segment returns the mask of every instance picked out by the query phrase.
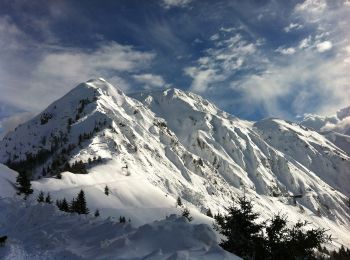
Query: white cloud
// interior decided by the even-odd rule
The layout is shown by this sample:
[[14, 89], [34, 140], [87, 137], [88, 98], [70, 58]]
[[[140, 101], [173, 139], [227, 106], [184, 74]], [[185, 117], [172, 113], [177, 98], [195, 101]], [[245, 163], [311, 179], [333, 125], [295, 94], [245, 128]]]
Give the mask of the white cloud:
[[295, 9], [298, 11], [305, 11], [309, 12], [318, 13], [322, 12], [326, 9], [327, 5], [326, 1], [324, 0], [305, 0], [305, 1], [301, 3], [296, 5]]
[[295, 48], [291, 47], [287, 48], [280, 47], [276, 49], [276, 52], [278, 52], [285, 55], [291, 55], [295, 53], [296, 52]]
[[296, 23], [290, 23], [288, 26], [284, 27], [284, 31], [288, 33], [289, 32], [295, 30], [297, 30], [302, 28], [304, 27], [300, 24]]
[[10, 19], [0, 17], [0, 46], [5, 46], [8, 48], [0, 48], [0, 86], [1, 90], [0, 101], [22, 110], [36, 112], [41, 110], [50, 103], [64, 94], [78, 84], [91, 78], [102, 77], [119, 83], [120, 87], [124, 90], [130, 88], [123, 78], [123, 74], [136, 73], [143, 73], [150, 68], [150, 64], [155, 57], [155, 53], [139, 51], [131, 46], [118, 44], [117, 42], [102, 42], [98, 48], [90, 50], [75, 49], [60, 47], [43, 43], [38, 43], [33, 39], [28, 36], [12, 23]]
[[[197, 63], [198, 66], [192, 66], [185, 68], [184, 73], [192, 78], [191, 91], [203, 93], [214, 83], [225, 80], [236, 71], [244, 67], [245, 65], [250, 66], [254, 63], [248, 64], [247, 60], [252, 60], [257, 49], [257, 43], [247, 42], [240, 33], [235, 33], [235, 34], [220, 40], [216, 40], [214, 43], [215, 48], [210, 48], [206, 50], [206, 55], [198, 58]], [[219, 31], [232, 32], [234, 30], [220, 28]], [[219, 34], [214, 34], [214, 39], [218, 38]]]
[[[298, 114], [302, 114], [306, 111], [313, 112], [320, 114], [328, 114], [335, 111], [342, 106], [347, 106], [349, 103], [350, 92], [349, 83], [348, 66], [337, 59], [329, 59], [325, 60], [316, 52], [311, 50], [306, 52], [301, 52], [289, 57], [288, 62], [284, 61], [283, 65], [278, 62], [270, 63], [266, 68], [264, 72], [250, 75], [239, 81], [231, 82], [232, 89], [243, 94], [243, 99], [240, 101], [242, 105], [255, 107], [260, 105], [265, 108], [268, 114], [276, 116], [285, 116], [282, 109], [279, 105], [279, 101], [287, 98], [291, 103], [290, 111]], [[310, 107], [310, 103], [316, 99], [321, 101]]]
[[221, 27], [219, 30], [223, 32], [228, 33], [235, 31], [237, 29], [234, 27]]
[[169, 9], [175, 7], [185, 7], [189, 5], [192, 1], [193, 0], [162, 0], [162, 6], [163, 4], [164, 8]]
[[21, 112], [23, 113], [18, 113], [12, 116], [4, 118], [1, 120], [0, 121], [0, 130], [1, 128], [0, 137], [0, 141], [6, 133], [13, 130], [20, 124], [25, 122], [34, 117], [35, 114], [30, 112]]
[[220, 37], [218, 33], [215, 34], [210, 37], [210, 40], [215, 41], [219, 39]]
[[318, 51], [319, 52], [321, 53], [329, 50], [332, 49], [333, 46], [331, 42], [329, 41], [325, 41], [318, 43], [316, 46], [316, 47]]
[[108, 78], [108, 82], [112, 84], [114, 86], [120, 89], [125, 92], [126, 92], [130, 91], [131, 87], [129, 83], [124, 79], [123, 78], [116, 75], [113, 76]]
[[207, 90], [208, 87], [211, 83], [223, 80], [225, 76], [219, 74], [217, 70], [209, 68], [208, 68], [187, 67], [184, 71], [186, 76], [187, 75], [193, 78], [193, 80], [191, 86], [191, 91], [197, 92], [198, 93], [202, 93]]
[[166, 83], [162, 77], [158, 75], [150, 74], [149, 73], [147, 74], [134, 75], [133, 78], [138, 82], [144, 84], [146, 88], [155, 87], [167, 87], [170, 85], [166, 84]]
[[[78, 75], [89, 76], [87, 75], [96, 76], [104, 71], [125, 72], [123, 71], [131, 72], [142, 68], [150, 62], [154, 58], [154, 54], [150, 53], [146, 53], [135, 50], [130, 46], [121, 45], [115, 42], [108, 43], [105, 43], [95, 50], [90, 52], [72, 49], [73, 50], [67, 49], [52, 53], [45, 54], [38, 65], [37, 70], [37, 74], [48, 76], [74, 78]], [[57, 68], [61, 68], [58, 72]]]
[[298, 48], [300, 49], [304, 49], [309, 47], [311, 44], [311, 38], [310, 36], [306, 38], [305, 38], [299, 42]]

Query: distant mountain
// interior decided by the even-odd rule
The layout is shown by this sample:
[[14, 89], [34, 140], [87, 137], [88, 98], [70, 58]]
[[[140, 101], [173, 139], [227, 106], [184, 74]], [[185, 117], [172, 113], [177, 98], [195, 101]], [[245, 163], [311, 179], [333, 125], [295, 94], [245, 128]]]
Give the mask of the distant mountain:
[[301, 122], [301, 124], [322, 134], [344, 151], [350, 156], [350, 106], [344, 108], [337, 111], [336, 115], [332, 116], [324, 117], [326, 116], [312, 115], [310, 114], [305, 116]]
[[[133, 219], [135, 224], [140, 225], [180, 211], [175, 206], [177, 197], [181, 197], [185, 205], [189, 207], [196, 221], [211, 224], [212, 220], [204, 215], [209, 207], [213, 213], [223, 212], [233, 199], [244, 194], [254, 200], [255, 208], [266, 218], [278, 212], [284, 213], [293, 221], [300, 219], [311, 221], [313, 225], [326, 228], [341, 243], [350, 246], [350, 209], [348, 205], [348, 197], [350, 193], [350, 157], [344, 149], [319, 132], [306, 127], [306, 121], [300, 124], [272, 118], [254, 122], [242, 120], [219, 109], [207, 100], [195, 94], [175, 89], [140, 93], [128, 96], [101, 78], [81, 84], [29, 121], [17, 127], [15, 131], [8, 133], [0, 143], [0, 162], [18, 171], [25, 171], [32, 174], [34, 188], [36, 192], [40, 190], [49, 191], [54, 198], [72, 198], [81, 187], [86, 191], [89, 208], [99, 208], [103, 216], [118, 216], [122, 214]], [[103, 194], [106, 185], [111, 189], [110, 197]]]

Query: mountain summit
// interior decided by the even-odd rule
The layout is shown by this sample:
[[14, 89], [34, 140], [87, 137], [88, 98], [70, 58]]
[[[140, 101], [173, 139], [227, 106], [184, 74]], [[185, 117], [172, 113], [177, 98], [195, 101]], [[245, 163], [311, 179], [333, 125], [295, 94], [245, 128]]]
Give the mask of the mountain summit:
[[[36, 190], [48, 190], [56, 197], [71, 196], [77, 190], [84, 187], [92, 207], [97, 205], [106, 216], [122, 212], [140, 224], [176, 212], [176, 200], [179, 196], [200, 220], [209, 221], [203, 214], [208, 208], [215, 213], [224, 212], [233, 199], [244, 194], [253, 199], [257, 209], [266, 217], [280, 211], [284, 212], [294, 220], [307, 220], [320, 227], [325, 227], [345, 245], [350, 242], [350, 217], [347, 197], [350, 193], [350, 159], [347, 153], [321, 134], [302, 125], [278, 119], [267, 119], [256, 122], [241, 120], [221, 110], [207, 100], [195, 94], [175, 89], [140, 93], [129, 96], [102, 79], [96, 79], [79, 85], [31, 120], [17, 127], [15, 131], [8, 133], [0, 143], [0, 161], [15, 170], [30, 173]], [[107, 184], [112, 194], [106, 198], [103, 191]]]

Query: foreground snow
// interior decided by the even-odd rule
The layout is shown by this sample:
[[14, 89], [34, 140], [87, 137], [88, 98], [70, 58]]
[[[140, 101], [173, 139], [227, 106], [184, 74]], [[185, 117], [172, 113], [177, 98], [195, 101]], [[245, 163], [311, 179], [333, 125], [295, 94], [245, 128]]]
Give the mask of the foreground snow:
[[125, 224], [117, 223], [110, 219], [102, 219], [59, 212], [55, 206], [46, 204], [38, 204], [34, 205], [29, 202], [13, 199], [0, 200], [0, 233], [8, 235], [8, 240], [5, 246], [0, 248], [0, 259], [7, 259], [136, 259], [239, 259], [226, 252], [217, 245], [216, 237], [210, 227], [204, 224], [192, 225], [184, 218], [171, 215], [165, 219], [157, 221], [135, 228], [129, 223]]
[[[13, 186], [17, 174], [0, 163], [0, 236], [7, 235], [8, 239], [5, 246], [0, 248], [0, 259], [12, 260], [41, 259], [172, 259], [240, 259], [218, 247], [217, 238], [211, 227], [205, 224], [191, 224], [185, 218], [172, 214], [167, 216], [163, 219], [135, 227], [134, 223], [117, 223], [115, 218], [110, 218], [86, 216], [61, 212], [54, 205], [46, 204], [39, 204], [35, 202], [35, 195], [31, 195], [26, 201], [17, 195]], [[122, 214], [123, 209], [117, 213]], [[141, 211], [139, 217], [143, 217]]]

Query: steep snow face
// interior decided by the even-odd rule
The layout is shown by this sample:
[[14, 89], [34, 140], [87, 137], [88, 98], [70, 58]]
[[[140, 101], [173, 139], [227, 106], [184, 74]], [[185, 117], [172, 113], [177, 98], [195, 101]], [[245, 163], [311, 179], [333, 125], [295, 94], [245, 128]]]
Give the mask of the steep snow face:
[[111, 219], [94, 218], [90, 216], [86, 217], [59, 212], [55, 206], [46, 204], [36, 204], [29, 201], [22, 201], [14, 199], [0, 200], [0, 232], [9, 236], [5, 246], [0, 247], [0, 258], [21, 260], [30, 259], [144, 259], [222, 259], [232, 260], [239, 258], [225, 251], [218, 246], [216, 236], [210, 227], [204, 224], [192, 225], [184, 218], [172, 215], [164, 219], [135, 228], [129, 224], [117, 223]]
[[[349, 192], [349, 179], [350, 172], [349, 157], [332, 143], [318, 133], [294, 126], [284, 121], [265, 120], [254, 124], [246, 121], [240, 120], [220, 110], [204, 99], [194, 94], [176, 90], [169, 90], [161, 92], [145, 93], [133, 95], [158, 116], [164, 118], [168, 126], [176, 135], [180, 143], [189, 151], [215, 167], [215, 172], [236, 194], [243, 190], [260, 195], [262, 199], [259, 203], [264, 207], [266, 196], [275, 196], [289, 204], [288, 196], [301, 194], [303, 197], [298, 203], [319, 215], [321, 213], [334, 220], [336, 219], [349, 225], [348, 210], [345, 194]], [[284, 131], [282, 136], [279, 125]], [[315, 150], [319, 152], [315, 156]]]
[[[16, 131], [8, 134], [0, 144], [0, 161], [19, 169], [24, 164], [31, 167], [36, 179], [45, 173], [48, 177], [67, 170], [65, 162], [73, 163], [82, 160], [88, 169], [89, 175], [74, 174], [69, 172], [62, 173], [62, 179], [44, 178], [32, 182], [36, 192], [40, 190], [52, 192], [54, 198], [73, 197], [81, 188], [86, 189], [91, 208], [100, 208], [103, 216], [122, 214], [132, 217], [138, 225], [180, 211], [174, 207], [176, 199], [179, 195], [198, 221], [210, 221], [201, 214], [209, 208], [215, 213], [224, 211], [234, 198], [244, 193], [254, 199], [256, 207], [265, 219], [278, 211], [286, 212], [293, 222], [301, 219], [310, 221], [316, 225], [330, 229], [331, 233], [345, 244], [350, 240], [350, 228], [349, 209], [346, 204], [349, 178], [349, 158], [337, 147], [315, 132], [309, 131], [310, 136], [292, 129], [290, 124], [284, 121], [264, 121], [256, 123], [241, 120], [221, 110], [200, 96], [175, 89], [134, 95], [130, 98], [101, 79], [83, 83], [62, 98], [51, 105], [42, 113], [32, 120], [18, 127]], [[340, 175], [334, 170], [329, 172], [316, 165], [337, 165]], [[107, 184], [111, 189], [111, 194], [107, 199], [102, 190]], [[284, 125], [286, 135], [280, 135], [279, 125]], [[289, 151], [285, 151], [284, 141], [294, 147]], [[291, 195], [302, 195], [301, 199], [293, 200]], [[144, 213], [146, 221], [136, 217]], [[325, 152], [321, 151], [322, 146], [326, 147]], [[297, 143], [295, 136], [302, 141]], [[101, 156], [101, 160], [92, 160]], [[276, 136], [276, 140], [268, 135]], [[306, 147], [306, 143], [313, 144]]]
[[350, 169], [350, 159], [344, 152], [323, 136], [297, 124], [276, 119], [266, 119], [254, 124], [257, 130], [270, 145], [281, 151], [288, 156], [290, 161], [294, 161], [303, 166], [309, 171], [309, 174], [314, 174], [321, 178], [325, 182], [329, 184], [334, 188], [346, 194], [350, 193]]

